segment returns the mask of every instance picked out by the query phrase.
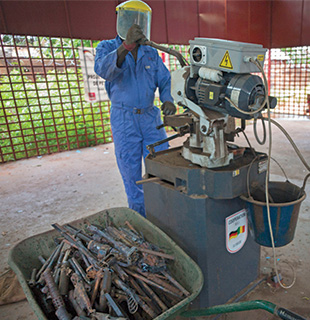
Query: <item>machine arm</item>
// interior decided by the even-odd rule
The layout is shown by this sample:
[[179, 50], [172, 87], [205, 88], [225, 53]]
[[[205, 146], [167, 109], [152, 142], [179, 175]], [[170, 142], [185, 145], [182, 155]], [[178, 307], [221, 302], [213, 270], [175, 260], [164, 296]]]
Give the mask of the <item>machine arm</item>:
[[171, 136], [162, 140], [156, 142], [152, 144], [146, 146], [146, 147], [149, 151], [152, 156], [155, 157], [155, 147], [162, 144], [175, 139], [179, 137], [184, 136], [185, 134], [190, 132], [190, 128], [189, 125], [185, 125], [179, 128], [178, 129], [179, 132], [178, 133]]
[[188, 63], [184, 57], [183, 57], [181, 53], [168, 47], [162, 46], [152, 41], [148, 40], [142, 44], [150, 46], [154, 48], [172, 55], [176, 57], [178, 60], [181, 66], [182, 67], [183, 67], [189, 64]]

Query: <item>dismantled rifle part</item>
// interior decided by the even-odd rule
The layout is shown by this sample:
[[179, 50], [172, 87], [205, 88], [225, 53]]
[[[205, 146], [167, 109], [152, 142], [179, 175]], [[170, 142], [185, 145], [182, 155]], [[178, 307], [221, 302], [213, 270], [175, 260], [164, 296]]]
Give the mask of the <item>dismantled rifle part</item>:
[[189, 296], [191, 294], [182, 286], [181, 285], [181, 284], [174, 279], [167, 271], [162, 271], [162, 274], [183, 293], [185, 296]]
[[182, 294], [180, 294], [179, 290], [174, 288], [174, 287], [163, 281], [159, 279], [157, 279], [157, 282], [150, 280], [141, 275], [138, 274], [130, 271], [128, 270], [127, 272], [135, 278], [139, 279], [161, 290], [179, 298], [183, 297], [182, 296]]
[[[115, 282], [117, 286], [121, 288], [126, 294], [127, 295], [126, 302], [127, 300], [128, 311], [132, 314], [134, 314], [138, 309], [139, 298], [133, 290], [119, 279], [118, 280], [116, 276], [115, 278], [113, 278], [117, 281]], [[142, 305], [140, 306], [144, 309]]]
[[88, 278], [87, 275], [81, 266], [73, 256], [70, 260], [69, 258], [69, 262], [71, 266], [74, 270], [76, 274], [77, 274], [81, 277], [82, 277], [85, 282], [89, 285], [91, 285], [91, 283]]
[[30, 287], [33, 287], [35, 285], [36, 281], [36, 279], [35, 281], [36, 277], [37, 269], [35, 268], [32, 270], [31, 277], [28, 283]]
[[105, 268], [103, 272], [103, 279], [101, 283], [100, 295], [99, 300], [99, 304], [97, 309], [101, 312], [105, 310], [107, 306], [107, 299], [105, 295], [106, 293], [110, 293], [111, 289], [112, 279], [112, 275], [111, 271], [107, 268]]
[[73, 273], [71, 277], [71, 281], [75, 287], [74, 292], [74, 297], [82, 309], [87, 311], [88, 315], [96, 311], [93, 309], [92, 308], [90, 300], [86, 290], [82, 279], [77, 273]]
[[140, 280], [138, 280], [138, 282], [142, 287], [147, 294], [158, 304], [162, 311], [166, 311], [168, 309], [167, 307], [164, 303], [152, 289], [144, 282]]
[[76, 248], [83, 253], [92, 264], [93, 264], [96, 269], [100, 269], [100, 265], [98, 263], [97, 259], [93, 256], [83, 244], [80, 240], [74, 238], [63, 228], [57, 224], [53, 224], [52, 226], [58, 231], [61, 233], [71, 246]]
[[40, 255], [39, 254], [38, 258], [42, 264], [43, 266], [45, 264], [46, 260], [45, 258]]
[[103, 277], [103, 273], [102, 270], [99, 270], [96, 275], [94, 288], [93, 289], [91, 299], [91, 306], [93, 306], [96, 298], [98, 294], [99, 289], [101, 281]]
[[105, 295], [108, 302], [111, 307], [115, 313], [117, 317], [124, 317], [124, 316], [123, 312], [124, 313], [121, 309], [119, 305], [117, 303], [112, 297], [109, 293], [106, 293]]
[[69, 274], [70, 272], [68, 258], [70, 253], [70, 249], [68, 249], [65, 253], [60, 269], [59, 282], [59, 291], [62, 296], [64, 296], [68, 294], [69, 286]]
[[44, 280], [45, 280], [48, 291], [52, 299], [53, 304], [56, 310], [56, 312], [55, 313], [59, 320], [71, 320], [72, 316], [67, 312], [64, 302], [60, 294], [52, 276], [51, 271], [48, 267], [44, 272], [43, 275]]
[[38, 272], [36, 276], [36, 279], [40, 282], [42, 282], [41, 276], [42, 274], [47, 268], [52, 269], [52, 267], [54, 263], [58, 257], [63, 247], [64, 243], [65, 242], [61, 242], [52, 253], [48, 259], [45, 262], [41, 268]]
[[56, 224], [52, 225], [62, 236], [55, 239], [56, 247], [47, 259], [39, 256], [42, 265], [39, 270], [33, 269], [28, 283], [33, 291], [37, 301], [48, 319], [71, 320], [97, 320], [120, 319], [148, 320], [155, 318], [188, 296], [189, 292], [169, 274], [166, 262], [173, 263], [175, 257], [145, 239], [143, 234], [138, 231], [127, 221], [123, 227], [116, 227], [107, 214], [105, 218], [107, 224], [106, 228], [88, 223], [84, 231], [69, 224], [62, 226]]
[[136, 255], [137, 248], [135, 247], [131, 247], [131, 248], [127, 246], [121, 242], [116, 240], [106, 232], [93, 225], [88, 226], [89, 230], [97, 234], [105, 239], [110, 243], [113, 244], [114, 248], [118, 250], [124, 255], [126, 259], [128, 264], [130, 265], [136, 261], [137, 259], [137, 253]]

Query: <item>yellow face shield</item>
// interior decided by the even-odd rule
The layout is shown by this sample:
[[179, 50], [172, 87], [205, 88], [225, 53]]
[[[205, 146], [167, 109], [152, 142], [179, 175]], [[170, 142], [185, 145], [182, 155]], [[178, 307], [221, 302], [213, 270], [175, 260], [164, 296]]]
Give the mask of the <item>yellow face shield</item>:
[[126, 36], [129, 29], [134, 23], [140, 26], [145, 36], [150, 40], [151, 22], [151, 18], [152, 10], [147, 4], [142, 1], [136, 0], [130, 0], [123, 3], [116, 7], [117, 15], [117, 32], [120, 38], [124, 40], [126, 39]]

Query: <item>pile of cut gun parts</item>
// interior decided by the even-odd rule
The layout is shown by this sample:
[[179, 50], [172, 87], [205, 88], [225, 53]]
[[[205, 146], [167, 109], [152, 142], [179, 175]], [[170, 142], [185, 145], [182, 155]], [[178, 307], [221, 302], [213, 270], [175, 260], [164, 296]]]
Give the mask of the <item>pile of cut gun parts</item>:
[[185, 288], [172, 277], [167, 268], [166, 260], [174, 260], [174, 256], [165, 253], [154, 244], [147, 242], [142, 234], [133, 228], [127, 220], [124, 227], [115, 227], [107, 212], [105, 228], [87, 222], [84, 232], [68, 224], [63, 226], [54, 223], [53, 227], [60, 232], [60, 237], [55, 239], [57, 246], [46, 261], [41, 255], [39, 258], [43, 265], [39, 270], [33, 269], [29, 283], [40, 306], [48, 319], [63, 320], [86, 320], [129, 319], [146, 320], [155, 318], [191, 294]]

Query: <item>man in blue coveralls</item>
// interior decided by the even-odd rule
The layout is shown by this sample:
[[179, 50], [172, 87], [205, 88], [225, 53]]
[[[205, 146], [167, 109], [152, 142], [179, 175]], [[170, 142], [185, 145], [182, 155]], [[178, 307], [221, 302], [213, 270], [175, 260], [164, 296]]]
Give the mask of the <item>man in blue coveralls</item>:
[[[164, 128], [159, 129], [155, 128], [162, 124], [159, 108], [154, 106], [154, 95], [158, 87], [161, 102], [163, 103], [161, 108], [164, 115], [174, 114], [176, 111], [170, 91], [171, 87], [170, 73], [163, 63], [157, 51], [153, 48], [143, 45], [144, 41], [150, 38], [151, 9], [144, 1], [130, 0], [116, 6], [117, 18], [117, 38], [100, 42], [96, 50], [95, 65], [95, 71], [98, 75], [106, 80], [106, 87], [111, 103], [111, 113], [110, 118], [117, 162], [124, 184], [127, 196], [129, 208], [135, 210], [145, 217], [145, 209], [142, 185], [136, 185], [136, 181], [142, 180], [142, 156], [144, 160], [148, 153], [146, 146], [167, 137]], [[156, 147], [156, 151], [167, 149], [168, 143]]]

